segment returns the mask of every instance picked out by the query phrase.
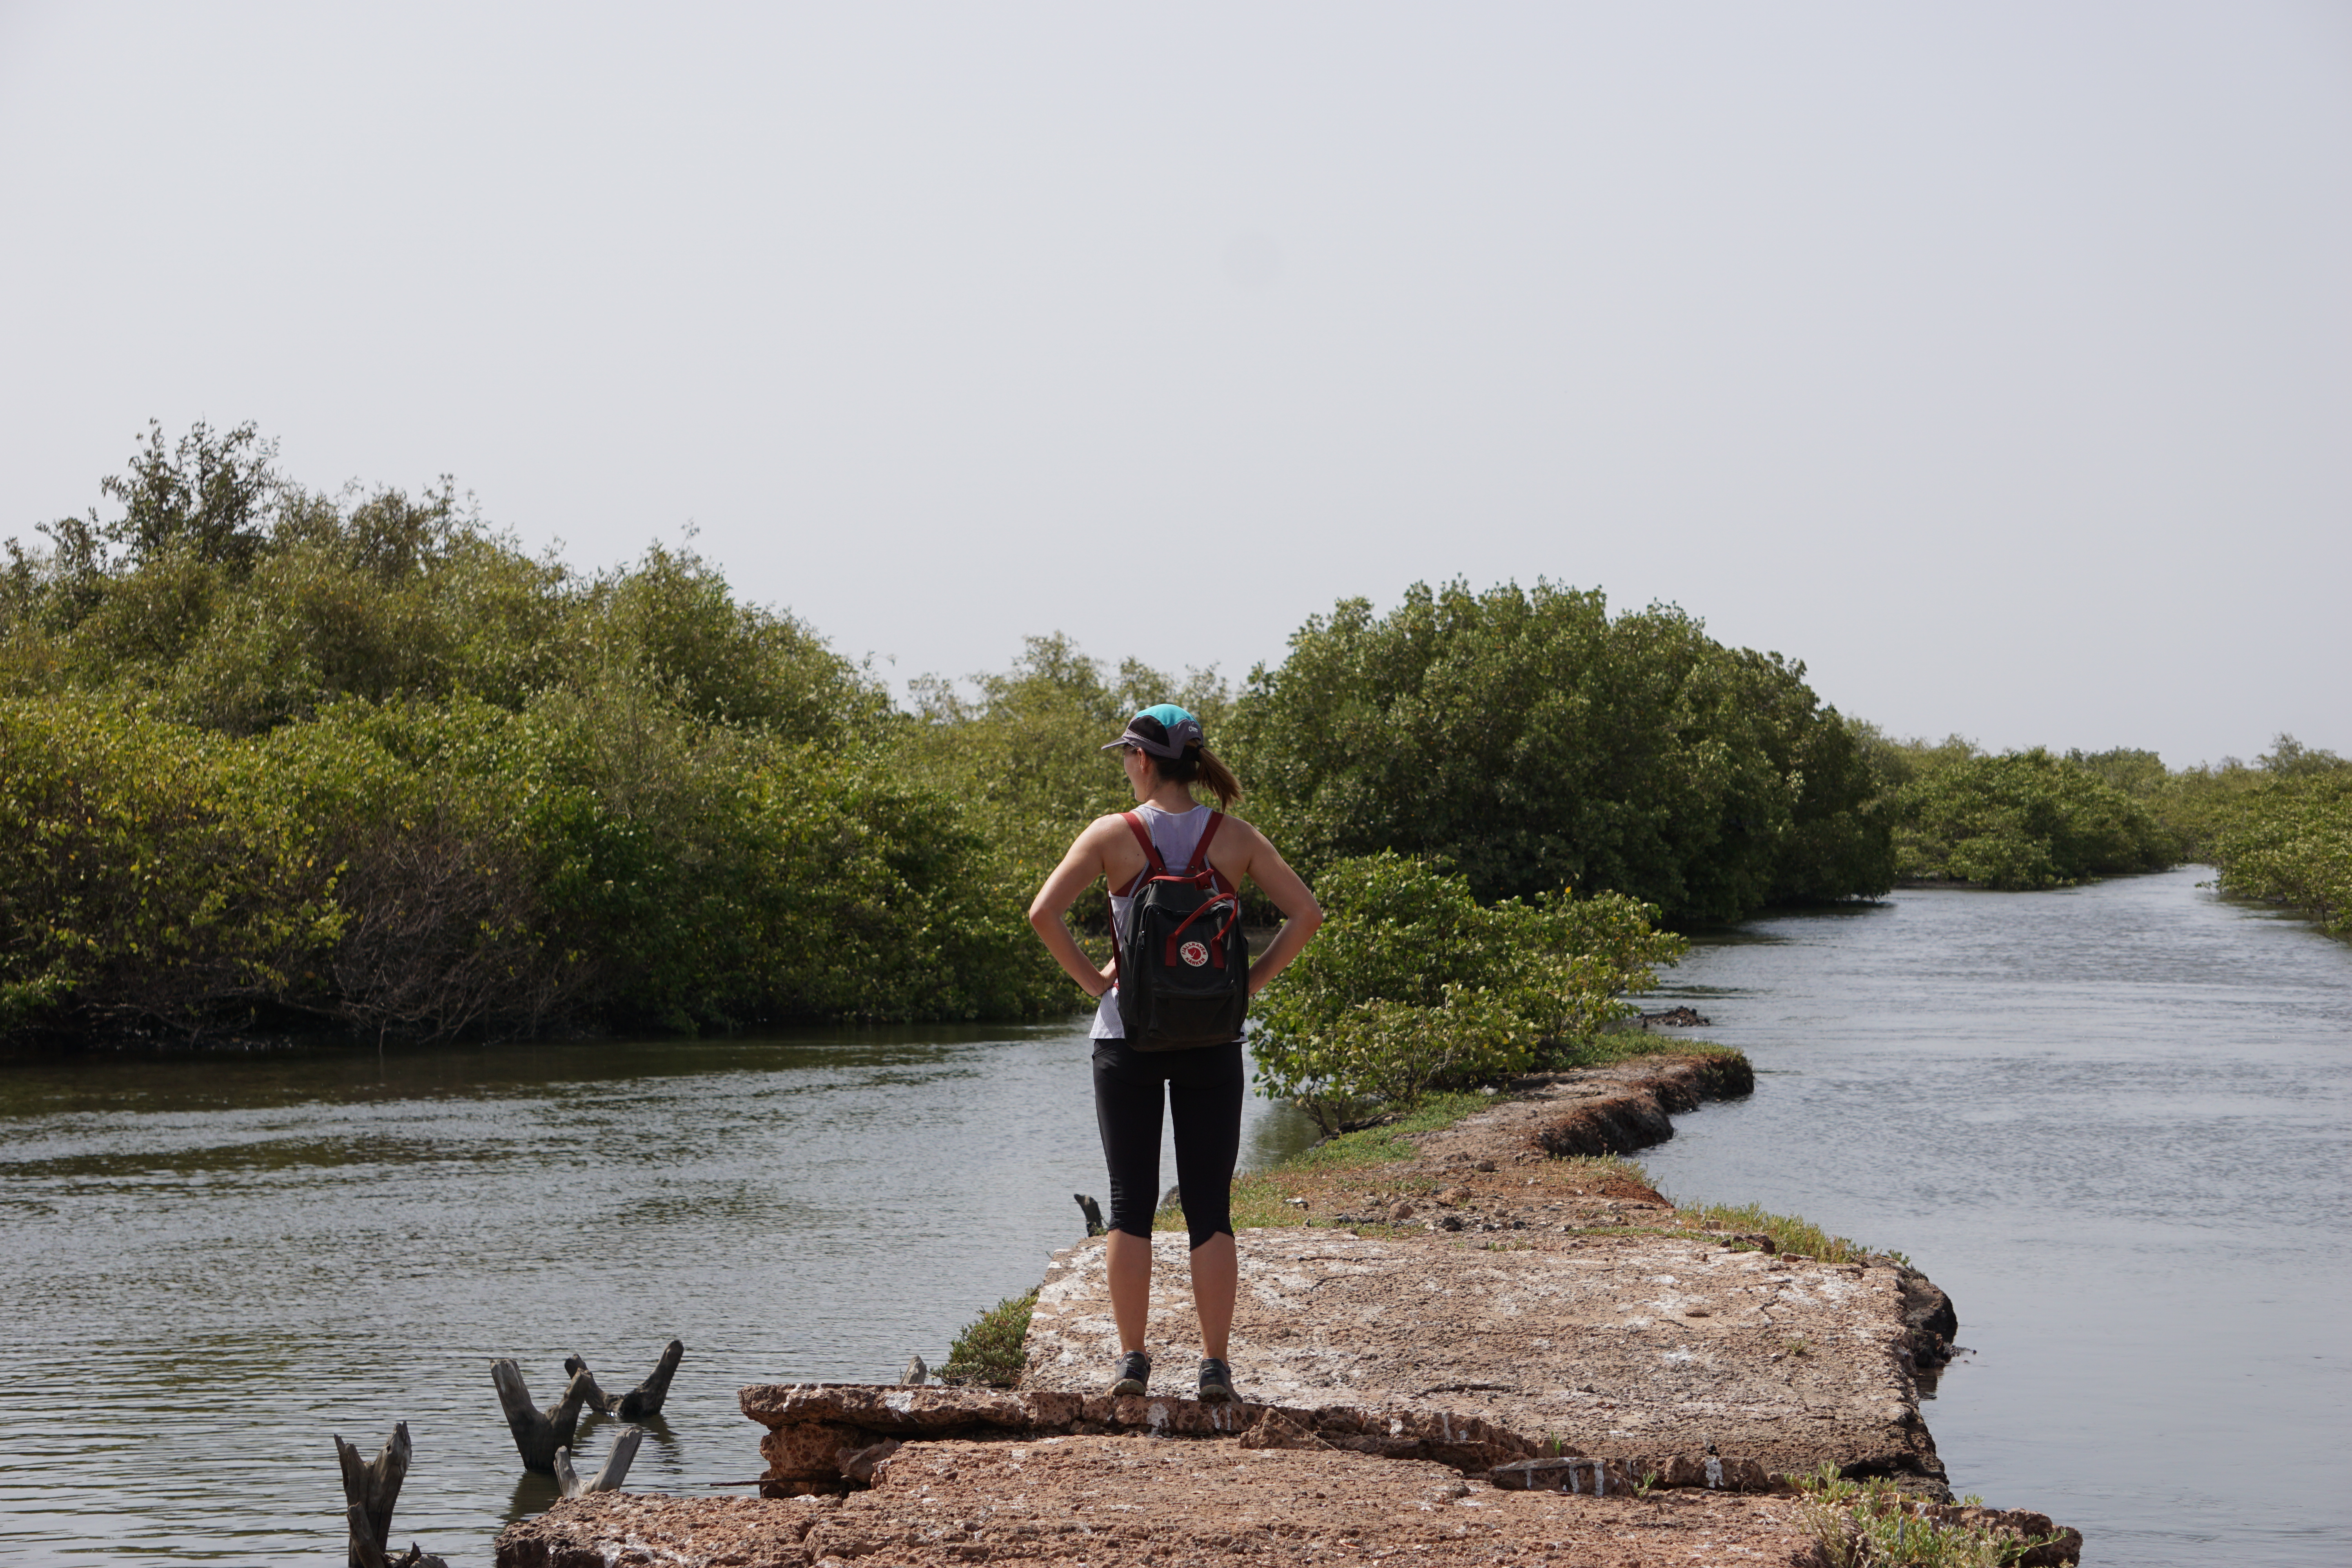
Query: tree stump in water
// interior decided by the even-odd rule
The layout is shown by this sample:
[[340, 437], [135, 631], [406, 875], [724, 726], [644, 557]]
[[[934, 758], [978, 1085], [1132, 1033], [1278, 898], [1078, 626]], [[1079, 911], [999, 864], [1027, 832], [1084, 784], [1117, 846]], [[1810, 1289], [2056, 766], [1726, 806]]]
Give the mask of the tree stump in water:
[[580, 1410], [595, 1390], [594, 1379], [583, 1368], [572, 1376], [561, 1400], [543, 1410], [534, 1406], [515, 1361], [501, 1357], [491, 1363], [492, 1379], [525, 1468], [546, 1474], [554, 1474], [556, 1451], [572, 1444]]
[[644, 1437], [644, 1429], [632, 1426], [620, 1432], [610, 1453], [593, 1478], [583, 1484], [574, 1468], [570, 1448], [558, 1448], [554, 1458], [554, 1471], [562, 1497], [574, 1498], [589, 1493], [619, 1489]]
[[447, 1568], [442, 1559], [424, 1553], [415, 1542], [402, 1558], [394, 1561], [387, 1556], [392, 1514], [409, 1464], [413, 1447], [404, 1423], [399, 1423], [390, 1439], [373, 1461], [362, 1461], [358, 1449], [336, 1435], [335, 1443], [344, 1489], [348, 1531], [347, 1568]]
[[596, 1383], [585, 1361], [575, 1352], [563, 1363], [564, 1370], [575, 1379], [587, 1378], [588, 1405], [598, 1412], [632, 1422], [660, 1415], [670, 1383], [680, 1363], [685, 1348], [680, 1341], [673, 1340], [667, 1343], [654, 1371], [635, 1388], [617, 1396], [607, 1395]]

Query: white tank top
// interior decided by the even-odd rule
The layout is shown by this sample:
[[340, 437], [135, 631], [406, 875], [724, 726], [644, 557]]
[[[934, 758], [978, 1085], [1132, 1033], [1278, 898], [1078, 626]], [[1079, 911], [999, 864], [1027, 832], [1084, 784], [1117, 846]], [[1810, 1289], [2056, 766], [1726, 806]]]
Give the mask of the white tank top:
[[[1172, 869], [1189, 865], [1209, 820], [1210, 808], [1201, 805], [1183, 814], [1171, 813], [1146, 802], [1133, 808], [1140, 820], [1144, 823], [1163, 862]], [[1115, 984], [1099, 999], [1090, 1037], [1096, 1039], [1124, 1039], [1124, 1030], [1118, 1002], [1118, 988]], [[1115, 945], [1123, 943], [1129, 922], [1131, 897], [1114, 889], [1110, 897]]]

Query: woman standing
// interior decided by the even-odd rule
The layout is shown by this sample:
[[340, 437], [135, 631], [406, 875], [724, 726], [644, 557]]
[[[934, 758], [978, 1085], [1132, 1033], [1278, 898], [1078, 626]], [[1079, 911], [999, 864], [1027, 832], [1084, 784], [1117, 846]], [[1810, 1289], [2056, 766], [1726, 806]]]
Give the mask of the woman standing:
[[1111, 1191], [1107, 1245], [1108, 1286], [1122, 1352], [1112, 1394], [1144, 1394], [1151, 1365], [1145, 1349], [1163, 1091], [1172, 1118], [1178, 1181], [1191, 1245], [1190, 1272], [1203, 1342], [1198, 1396], [1206, 1403], [1235, 1398], [1226, 1356], [1237, 1283], [1236, 1248], [1230, 1215], [1230, 1184], [1238, 1150], [1244, 1079], [1241, 1040], [1158, 1051], [1139, 1049], [1125, 1037], [1114, 963], [1098, 968], [1087, 961], [1063, 919], [1077, 896], [1101, 878], [1110, 889], [1115, 944], [1125, 937], [1131, 901], [1152, 861], [1127, 817], [1139, 819], [1165, 867], [1190, 867], [1206, 837], [1208, 868], [1223, 892], [1253, 880], [1286, 919], [1266, 952], [1247, 965], [1247, 988], [1253, 995], [1294, 959], [1321, 922], [1321, 910], [1306, 885], [1255, 828], [1195, 804], [1191, 789], [1200, 784], [1228, 808], [1242, 794], [1233, 773], [1205, 747], [1199, 721], [1173, 703], [1139, 711], [1107, 750], [1118, 749], [1138, 805], [1134, 813], [1103, 816], [1081, 833], [1035, 898], [1029, 921], [1063, 968], [1099, 1003], [1092, 1030], [1095, 1097]]

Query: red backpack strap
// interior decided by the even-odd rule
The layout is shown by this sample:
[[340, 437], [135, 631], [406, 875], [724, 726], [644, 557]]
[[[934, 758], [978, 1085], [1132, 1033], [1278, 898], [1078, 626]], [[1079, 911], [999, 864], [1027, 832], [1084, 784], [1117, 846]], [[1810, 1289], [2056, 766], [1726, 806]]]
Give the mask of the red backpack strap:
[[1135, 812], [1130, 811], [1122, 814], [1122, 819], [1134, 835], [1146, 854], [1150, 868], [1155, 875], [1166, 873], [1166, 866], [1150, 834]]
[[1227, 893], [1235, 891], [1232, 884], [1209, 864], [1209, 849], [1226, 816], [1223, 812], [1212, 811], [1209, 820], [1194, 850], [1193, 858], [1186, 870], [1196, 874], [1205, 870], [1212, 876], [1213, 890]]
[[1128, 896], [1149, 876], [1166, 875], [1167, 868], [1151, 836], [1136, 813], [1131, 811], [1121, 814], [1122, 819], [1135, 837], [1147, 856], [1147, 867], [1121, 889], [1115, 890], [1118, 896]]

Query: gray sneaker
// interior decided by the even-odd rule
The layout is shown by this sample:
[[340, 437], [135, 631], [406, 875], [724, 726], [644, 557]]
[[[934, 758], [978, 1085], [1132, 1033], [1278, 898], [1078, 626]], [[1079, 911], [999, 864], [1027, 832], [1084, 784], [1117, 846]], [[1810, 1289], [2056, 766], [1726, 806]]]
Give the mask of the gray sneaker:
[[1219, 1404], [1237, 1402], [1237, 1395], [1233, 1385], [1230, 1369], [1226, 1362], [1218, 1358], [1203, 1358], [1200, 1364], [1198, 1400], [1204, 1404]]
[[1125, 1353], [1121, 1360], [1118, 1375], [1109, 1391], [1112, 1396], [1140, 1396], [1147, 1394], [1151, 1367], [1149, 1356], [1141, 1352]]

